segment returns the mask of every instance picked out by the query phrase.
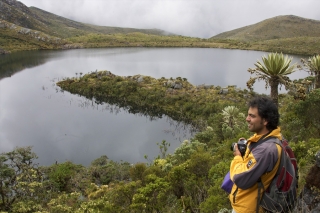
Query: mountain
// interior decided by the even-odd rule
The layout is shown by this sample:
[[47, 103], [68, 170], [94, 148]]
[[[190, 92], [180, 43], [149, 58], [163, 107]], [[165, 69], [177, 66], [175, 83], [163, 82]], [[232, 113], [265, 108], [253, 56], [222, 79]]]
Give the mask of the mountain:
[[1, 16], [0, 17], [1, 19], [16, 25], [27, 28], [31, 29], [40, 30], [44, 28], [45, 28], [45, 20], [44, 20], [40, 17], [39, 17], [32, 13], [32, 11], [26, 6], [22, 3], [18, 1], [14, 0], [0, 0], [0, 12]]
[[304, 55], [310, 55], [319, 54], [320, 46], [320, 21], [308, 19], [291, 15], [283, 16], [279, 16], [262, 21], [258, 23], [219, 34], [208, 39], [204, 39], [177, 35], [157, 29], [142, 29], [99, 26], [79, 22], [62, 17], [40, 9], [35, 7], [28, 7], [19, 1], [13, 0], [0, 0], [0, 54], [4, 54], [15, 51], [47, 49], [95, 48], [104, 47], [187, 47], [220, 48], [254, 50], [269, 52], [280, 52], [289, 54]]
[[320, 21], [316, 20], [308, 19], [292, 15], [287, 15], [283, 16], [277, 16], [273, 18], [267, 19], [258, 23], [233, 30], [222, 33], [212, 37], [212, 39], [227, 39], [243, 41], [262, 41], [267, 40], [288, 38], [307, 37], [320, 37]]
[[287, 15], [283, 16], [277, 16], [273, 18], [267, 19], [258, 23], [233, 30], [216, 35], [208, 39], [213, 42], [224, 42], [229, 44], [222, 47], [223, 48], [229, 48], [249, 50], [255, 50], [267, 52], [280, 52], [288, 54], [303, 55], [311, 56], [312, 55], [319, 54], [320, 46], [320, 21], [300, 17], [291, 15]]
[[86, 24], [74, 21], [45, 11], [35, 7], [30, 7], [31, 11], [38, 16], [45, 19], [50, 27], [48, 33], [58, 35], [65, 38], [77, 35], [77, 36], [84, 35], [92, 33], [113, 34], [118, 33], [126, 33], [139, 32], [147, 34], [161, 35], [165, 35], [172, 34], [162, 30], [156, 29], [147, 29], [125, 28], [115, 27], [101, 26]]
[[124, 28], [117, 27], [97, 26], [83, 23], [71, 20], [51, 13], [40, 9], [35, 7], [27, 7], [22, 3], [18, 1], [14, 0], [0, 0], [0, 7], [1, 19], [19, 26], [30, 29], [37, 30], [50, 35], [62, 38], [69, 38], [67, 37], [86, 35], [92, 33], [112, 34], [117, 33], [126, 33], [139, 32], [148, 34], [161, 35], [165, 35], [172, 34], [162, 30], [156, 29], [146, 29]]
[[[111, 42], [104, 42], [108, 39], [113, 41], [112, 46], [123, 46], [127, 43], [123, 41], [118, 41], [114, 34], [118, 35], [119, 34], [140, 33], [143, 35], [152, 35], [157, 36], [172, 35], [174, 34], [157, 29], [146, 29], [124, 28], [117, 27], [99, 26], [77, 22], [48, 12], [35, 7], [28, 7], [19, 1], [13, 0], [0, 0], [0, 54], [7, 53], [11, 51], [42, 49], [63, 49], [87, 47], [100, 47], [110, 45]], [[95, 41], [91, 43], [87, 41], [91, 39], [92, 35], [99, 36], [99, 40], [103, 40], [99, 45]], [[106, 39], [105, 37], [101, 39], [101, 35], [103, 36], [110, 36]], [[75, 38], [72, 40], [69, 38]]]

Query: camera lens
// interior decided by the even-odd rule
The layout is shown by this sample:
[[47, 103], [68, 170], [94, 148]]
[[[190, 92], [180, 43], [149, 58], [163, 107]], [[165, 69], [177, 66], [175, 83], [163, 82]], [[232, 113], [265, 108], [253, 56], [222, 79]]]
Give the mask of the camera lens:
[[247, 140], [243, 139], [242, 138], [239, 142], [238, 140], [238, 144], [246, 144], [247, 142]]
[[234, 145], [235, 147], [236, 143], [232, 143], [230, 148], [232, 149], [230, 150], [234, 152], [235, 150], [234, 149]]

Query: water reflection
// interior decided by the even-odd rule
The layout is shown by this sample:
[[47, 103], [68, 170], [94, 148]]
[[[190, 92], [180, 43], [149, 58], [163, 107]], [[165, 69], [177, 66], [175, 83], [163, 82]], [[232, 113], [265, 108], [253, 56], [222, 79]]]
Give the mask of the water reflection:
[[[75, 77], [75, 73], [87, 73], [97, 70], [108, 70], [117, 75], [125, 76], [141, 74], [157, 78], [184, 77], [194, 85], [207, 84], [218, 86], [236, 85], [243, 88], [250, 75], [246, 70], [266, 53], [251, 51], [229, 50], [194, 48], [115, 48], [111, 49], [90, 49], [59, 51], [36, 51], [0, 56], [0, 148], [2, 152], [10, 151], [16, 146], [34, 146], [33, 150], [39, 157], [39, 162], [44, 165], [50, 165], [56, 161], [61, 162], [68, 160], [87, 166], [93, 160], [105, 154], [114, 161], [122, 160], [132, 162], [145, 161], [143, 155], [148, 155], [151, 159], [159, 154], [159, 149], [155, 143], [165, 140], [171, 144], [169, 152], [173, 152], [184, 139], [190, 138], [191, 134], [187, 127], [166, 117], [147, 117], [137, 111], [136, 114], [129, 113], [127, 109], [113, 104], [102, 103], [65, 92], [61, 92], [55, 83], [65, 77]], [[265, 92], [264, 85], [254, 87], [259, 92]], [[295, 76], [302, 77], [304, 73], [298, 72]], [[294, 60], [298, 61], [300, 57], [294, 55]]]
[[20, 52], [4, 55], [0, 55], [0, 79], [7, 77], [10, 77], [17, 72], [21, 71], [27, 68], [31, 68], [42, 64], [45, 63], [48, 58], [48, 52], [45, 52], [47, 53], [43, 55], [41, 51], [34, 51], [30, 52]]
[[[176, 135], [180, 138], [177, 138], [181, 143], [184, 138], [190, 137], [190, 133], [195, 133], [197, 130], [193, 126], [183, 123], [185, 122], [175, 120], [159, 112], [152, 109], [145, 109], [140, 106], [136, 105], [136, 106], [132, 105], [128, 106], [125, 102], [119, 102], [119, 99], [114, 99], [109, 97], [105, 103], [103, 100], [98, 100], [94, 98], [90, 99], [84, 96], [78, 95], [79, 98], [77, 103], [78, 107], [86, 109], [96, 110], [101, 112], [105, 112], [117, 115], [121, 113], [131, 114], [136, 116], [143, 117], [149, 121], [156, 121], [163, 118], [165, 119], [166, 123], [168, 123], [171, 129], [165, 129], [164, 132], [172, 134], [174, 136]], [[70, 101], [71, 106], [74, 101], [72, 98]], [[60, 90], [60, 92], [64, 93], [64, 90]], [[55, 89], [58, 91], [58, 88]]]

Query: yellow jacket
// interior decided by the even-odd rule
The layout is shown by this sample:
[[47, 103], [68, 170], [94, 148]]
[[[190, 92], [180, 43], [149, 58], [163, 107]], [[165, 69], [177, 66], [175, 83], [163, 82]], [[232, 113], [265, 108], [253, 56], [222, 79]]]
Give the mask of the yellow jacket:
[[[268, 142], [268, 143], [263, 142], [254, 148], [250, 148], [261, 138], [262, 139], [263, 135], [258, 135], [254, 134], [251, 138], [248, 139], [246, 152], [243, 158], [240, 156], [235, 156], [230, 165], [230, 175], [231, 179], [234, 183], [231, 193], [229, 196], [230, 201], [233, 208], [237, 213], [256, 213], [258, 190], [258, 181], [260, 177], [265, 190], [267, 189], [276, 173], [280, 163], [281, 147], [277, 144]], [[276, 137], [280, 140], [282, 139], [279, 127], [263, 138]], [[260, 199], [262, 196], [263, 190], [260, 195]]]

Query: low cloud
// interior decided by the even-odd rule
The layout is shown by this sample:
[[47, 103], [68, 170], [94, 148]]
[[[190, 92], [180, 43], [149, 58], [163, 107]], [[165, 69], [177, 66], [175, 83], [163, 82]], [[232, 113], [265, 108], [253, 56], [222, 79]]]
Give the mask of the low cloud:
[[205, 0], [107, 0], [74, 0], [70, 1], [60, 0], [22, 0], [21, 2], [29, 6], [34, 6], [52, 13], [81, 22], [104, 26], [110, 26], [136, 28], [146, 29], [155, 28], [182, 35], [195, 37], [208, 38], [217, 34], [256, 23], [266, 19], [281, 15], [293, 15], [318, 20], [320, 19], [320, 14], [318, 8], [320, 8], [320, 1], [314, 0], [307, 0], [303, 1], [297, 0], [246, 0], [242, 1], [232, 0], [217, 0], [213, 1]]

